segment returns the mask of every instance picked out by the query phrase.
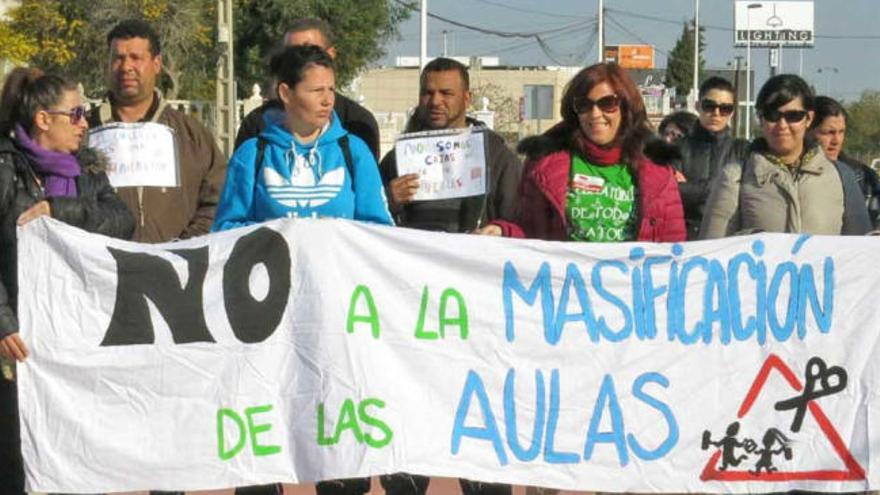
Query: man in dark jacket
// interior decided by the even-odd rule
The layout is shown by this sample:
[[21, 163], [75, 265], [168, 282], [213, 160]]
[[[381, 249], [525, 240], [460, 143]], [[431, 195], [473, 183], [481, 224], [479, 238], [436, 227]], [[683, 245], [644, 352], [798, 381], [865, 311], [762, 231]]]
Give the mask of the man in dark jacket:
[[161, 47], [157, 32], [148, 24], [139, 20], [127, 20], [116, 25], [107, 36], [107, 44], [110, 52], [109, 83], [109, 98], [89, 114], [88, 120], [91, 128], [114, 122], [157, 122], [173, 129], [178, 152], [180, 185], [176, 187], [119, 187], [118, 192], [136, 219], [135, 241], [153, 243], [197, 236], [208, 233], [212, 224], [226, 172], [226, 158], [219, 149], [210, 131], [193, 118], [169, 107], [156, 88], [156, 81], [162, 69]]
[[[379, 136], [378, 125], [372, 113], [357, 103], [337, 92], [335, 96], [334, 110], [338, 116], [343, 128], [362, 139], [369, 147], [377, 161], [379, 157]], [[334, 45], [332, 31], [328, 23], [322, 20], [309, 18], [296, 21], [287, 31], [284, 38], [284, 46], [312, 45], [320, 47], [334, 59], [336, 58], [336, 49]], [[274, 98], [251, 112], [243, 120], [236, 135], [235, 148], [239, 147], [245, 140], [259, 136], [265, 125], [263, 116], [266, 111], [273, 108], [282, 108], [282, 103], [278, 99]]]
[[[474, 230], [495, 219], [509, 218], [513, 215], [518, 187], [523, 165], [497, 133], [487, 130], [485, 136], [487, 191], [484, 195], [464, 198], [413, 202], [413, 198], [419, 186], [418, 176], [414, 174], [399, 176], [394, 149], [388, 153], [380, 162], [380, 171], [387, 190], [391, 209], [399, 225], [418, 229], [461, 233]], [[464, 128], [482, 124], [465, 115], [471, 99], [467, 68], [462, 64], [449, 58], [438, 58], [426, 65], [421, 75], [419, 104], [407, 127], [407, 132]]]
[[688, 232], [688, 240], [698, 239], [699, 229], [703, 215], [703, 207], [708, 197], [712, 179], [725, 164], [744, 160], [747, 155], [747, 140], [736, 139], [732, 136], [729, 124], [735, 108], [735, 92], [730, 82], [720, 77], [711, 77], [702, 84], [699, 91], [699, 120], [689, 136], [679, 142], [682, 159], [677, 176]]

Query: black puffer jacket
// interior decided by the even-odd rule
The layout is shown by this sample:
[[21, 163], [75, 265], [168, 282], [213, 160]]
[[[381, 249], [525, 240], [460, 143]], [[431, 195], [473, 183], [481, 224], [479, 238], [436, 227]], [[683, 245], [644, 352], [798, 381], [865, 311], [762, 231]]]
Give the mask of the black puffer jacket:
[[708, 197], [712, 180], [727, 163], [742, 163], [747, 156], [748, 142], [742, 139], [735, 139], [728, 128], [718, 133], [709, 132], [697, 122], [690, 136], [678, 142], [682, 158], [679, 169], [688, 181], [679, 184], [688, 232], [688, 239], [697, 239], [702, 218], [704, 205]]
[[842, 153], [838, 156], [838, 161], [849, 166], [853, 172], [864, 198], [873, 229], [880, 229], [880, 178], [875, 171], [865, 164]]
[[11, 139], [0, 136], [0, 339], [19, 330], [16, 312], [17, 285], [16, 270], [17, 259], [16, 220], [22, 212], [42, 200], [48, 200], [51, 206], [52, 217], [85, 230], [109, 236], [127, 239], [134, 233], [134, 221], [125, 205], [114, 192], [104, 171], [106, 165], [94, 150], [85, 149], [77, 156], [83, 172], [77, 179], [78, 197], [74, 198], [60, 197], [46, 198], [34, 171], [25, 155], [18, 150]]

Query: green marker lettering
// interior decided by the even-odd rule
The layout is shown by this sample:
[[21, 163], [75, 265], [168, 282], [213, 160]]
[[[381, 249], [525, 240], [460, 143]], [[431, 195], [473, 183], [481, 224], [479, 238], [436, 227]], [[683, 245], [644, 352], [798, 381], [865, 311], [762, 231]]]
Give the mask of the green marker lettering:
[[385, 402], [377, 398], [369, 398], [360, 402], [358, 411], [362, 422], [369, 426], [379, 429], [384, 435], [376, 439], [369, 433], [364, 433], [364, 440], [368, 446], [375, 448], [380, 448], [389, 444], [393, 437], [393, 433], [389, 426], [381, 420], [370, 415], [367, 410], [367, 407], [374, 406], [380, 409], [385, 407]]
[[257, 425], [254, 422], [254, 415], [272, 411], [272, 405], [267, 405], [251, 407], [245, 409], [245, 415], [247, 418], [248, 429], [250, 434], [251, 445], [255, 456], [263, 456], [275, 454], [281, 452], [281, 447], [276, 445], [260, 445], [257, 440], [257, 435], [271, 430], [271, 424], [267, 423]]
[[[240, 452], [243, 448], [245, 444], [245, 425], [243, 420], [234, 410], [222, 408], [217, 411], [217, 427], [218, 449], [218, 454], [221, 460], [229, 460]], [[230, 418], [235, 422], [239, 432], [238, 440], [234, 447], [230, 450], [225, 450], [225, 438], [224, 417]]]
[[[365, 323], [369, 324], [373, 338], [379, 339], [380, 335], [380, 327], [378, 314], [370, 289], [364, 285], [358, 285], [355, 289], [351, 297], [347, 321], [347, 333], [353, 333], [355, 323]], [[364, 315], [359, 315], [355, 314], [356, 309], [359, 296], [362, 296], [365, 301], [367, 306], [368, 314]]]
[[358, 443], [363, 443], [363, 434], [359, 426], [353, 401], [350, 399], [346, 399], [343, 404], [337, 423], [333, 442], [336, 443], [339, 441], [342, 434], [346, 429], [351, 429], [354, 436]]
[[[455, 289], [451, 288], [447, 288], [441, 295], [440, 301], [439, 332], [444, 339], [446, 334], [445, 330], [447, 326], [457, 326], [462, 340], [466, 340], [468, 336], [468, 318], [467, 307], [461, 294]], [[458, 309], [457, 316], [452, 318], [447, 315], [447, 304], [450, 299], [454, 299], [457, 304]]]
[[428, 286], [425, 286], [422, 293], [420, 305], [419, 314], [415, 331], [415, 338], [423, 340], [434, 340], [438, 339], [440, 335], [436, 332], [430, 331], [425, 331], [424, 327], [427, 303], [429, 298]]
[[317, 434], [318, 436], [317, 441], [319, 446], [326, 446], [331, 445], [335, 442], [333, 438], [329, 438], [325, 436], [324, 421], [324, 406], [323, 402], [318, 404], [317, 419]]

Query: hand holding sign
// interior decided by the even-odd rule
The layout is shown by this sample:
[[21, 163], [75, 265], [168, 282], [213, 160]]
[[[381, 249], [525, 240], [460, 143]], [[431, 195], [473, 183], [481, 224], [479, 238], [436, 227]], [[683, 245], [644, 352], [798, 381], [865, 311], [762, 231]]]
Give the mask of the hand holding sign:
[[465, 128], [405, 134], [395, 143], [395, 155], [398, 172], [402, 178], [412, 176], [417, 178], [400, 185], [395, 188], [393, 182], [390, 188], [393, 202], [395, 193], [400, 192], [402, 201], [397, 204], [413, 201], [460, 198], [481, 195], [487, 192], [487, 173], [485, 143], [485, 128]]
[[409, 203], [414, 199], [419, 187], [418, 174], [406, 174], [390, 181], [388, 189], [389, 191], [389, 199], [393, 208]]
[[[798, 432], [802, 425], [808, 403], [813, 400], [840, 392], [846, 388], [847, 380], [847, 373], [841, 366], [828, 367], [820, 357], [813, 357], [808, 361], [805, 373], [806, 384], [801, 395], [775, 403], [775, 410], [782, 411], [793, 409], [797, 410], [791, 426], [791, 432]], [[820, 386], [816, 389], [817, 380]]]

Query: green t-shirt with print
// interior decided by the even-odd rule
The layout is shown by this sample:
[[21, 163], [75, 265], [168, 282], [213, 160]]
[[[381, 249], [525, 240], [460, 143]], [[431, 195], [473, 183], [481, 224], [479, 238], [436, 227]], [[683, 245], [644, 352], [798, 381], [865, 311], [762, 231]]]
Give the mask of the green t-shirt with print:
[[635, 186], [632, 173], [626, 164], [596, 165], [588, 162], [573, 153], [566, 204], [566, 213], [569, 225], [569, 239], [573, 241], [600, 242], [616, 242], [631, 241], [635, 239]]

